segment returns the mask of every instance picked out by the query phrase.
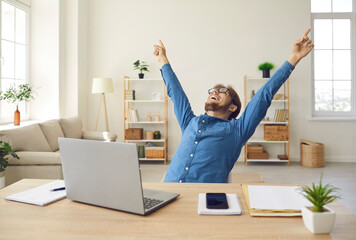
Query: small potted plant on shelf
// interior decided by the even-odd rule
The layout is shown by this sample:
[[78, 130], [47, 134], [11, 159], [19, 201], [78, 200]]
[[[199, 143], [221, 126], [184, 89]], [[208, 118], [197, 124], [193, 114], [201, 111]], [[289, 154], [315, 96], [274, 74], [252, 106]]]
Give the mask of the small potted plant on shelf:
[[146, 62], [138, 60], [133, 63], [134, 66], [134, 70], [138, 70], [141, 72], [138, 74], [140, 79], [143, 79], [144, 77], [144, 75], [143, 71], [145, 71], [149, 72], [148, 67], [149, 66]]
[[14, 85], [7, 89], [4, 93], [0, 93], [0, 100], [6, 100], [10, 103], [16, 103], [16, 110], [14, 114], [14, 125], [20, 125], [20, 112], [18, 109], [18, 104], [23, 101], [28, 102], [34, 98], [32, 95], [32, 87], [28, 84], [20, 84], [22, 85], [18, 85], [18, 87], [14, 86]]
[[8, 158], [5, 157], [8, 155], [10, 155], [17, 159], [19, 159], [18, 155], [14, 152], [13, 152], [11, 147], [9, 143], [1, 141], [0, 142], [0, 189], [4, 187], [5, 187], [5, 169], [8, 165]]
[[258, 67], [259, 70], [263, 71], [263, 78], [269, 78], [270, 76], [270, 69], [271, 71], [274, 67], [274, 65], [273, 64], [269, 62], [265, 62], [265, 63], [260, 64]]
[[339, 198], [338, 188], [328, 184], [322, 185], [322, 173], [321, 175], [319, 185], [312, 183], [312, 187], [306, 186], [302, 186], [301, 191], [302, 195], [312, 203], [314, 207], [307, 207], [309, 206], [302, 207], [302, 215], [304, 224], [307, 229], [313, 233], [330, 233], [333, 227], [335, 220], [336, 214], [329, 208], [325, 206], [330, 203]]

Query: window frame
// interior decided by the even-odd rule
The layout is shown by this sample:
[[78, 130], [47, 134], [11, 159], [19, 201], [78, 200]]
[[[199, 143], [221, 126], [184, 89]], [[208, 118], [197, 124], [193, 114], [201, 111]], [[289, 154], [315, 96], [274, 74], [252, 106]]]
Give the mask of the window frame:
[[[30, 58], [31, 60], [30, 53], [31, 53], [30, 48], [31, 44], [30, 37], [31, 37], [30, 33], [30, 29], [31, 23], [30, 24], [31, 16], [31, 7], [17, 0], [0, 0], [0, 40], [2, 40], [1, 32], [2, 20], [1, 11], [2, 13], [2, 6], [1, 2], [5, 2], [13, 6], [26, 12], [26, 41], [25, 45], [27, 46], [26, 53], [26, 74], [25, 78], [27, 84], [31, 84], [30, 73]], [[21, 121], [25, 121], [30, 119], [30, 102], [25, 102], [25, 109], [20, 109], [21, 113]], [[11, 113], [10, 115], [5, 117], [1, 115], [1, 111], [0, 113], [0, 124], [3, 124], [12, 123], [14, 119], [13, 120], [13, 116]], [[1, 90], [2, 78], [2, 69], [0, 65], [0, 88]], [[0, 44], [0, 57], [2, 54], [2, 49]], [[2, 102], [1, 104], [0, 102], [0, 108], [1, 106]], [[17, 109], [14, 109], [14, 113], [15, 111]]]
[[[312, 99], [311, 114], [311, 118], [318, 119], [340, 119], [338, 120], [354, 118], [356, 117], [356, 88], [355, 73], [356, 69], [355, 62], [355, 47], [356, 41], [355, 35], [356, 29], [355, 18], [356, 0], [352, 0], [352, 12], [334, 13], [333, 12], [327, 13], [311, 13], [311, 38], [314, 39], [314, 19], [350, 19], [350, 40], [351, 62], [351, 98], [350, 102], [351, 106], [351, 110], [347, 112], [335, 111], [316, 111], [315, 106], [315, 88], [314, 65], [314, 51], [312, 51], [311, 58], [312, 56], [311, 80], [312, 78], [311, 84], [312, 94], [311, 92]], [[335, 81], [334, 79], [329, 81]], [[333, 51], [336, 49], [332, 49]]]

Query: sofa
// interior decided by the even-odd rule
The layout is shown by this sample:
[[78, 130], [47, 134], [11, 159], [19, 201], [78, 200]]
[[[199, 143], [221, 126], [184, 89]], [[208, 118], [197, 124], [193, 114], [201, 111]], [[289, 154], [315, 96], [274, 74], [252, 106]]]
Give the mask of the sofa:
[[5, 184], [8, 185], [24, 178], [47, 179], [63, 179], [63, 176], [58, 143], [58, 137], [74, 138], [79, 139], [86, 139], [108, 141], [116, 141], [117, 135], [112, 133], [104, 132], [82, 131], [82, 120], [78, 117], [73, 117], [71, 118], [67, 118], [55, 119], [22, 127], [0, 131], [0, 140], [8, 142], [12, 147], [13, 151], [21, 158], [19, 160], [12, 157], [8, 157], [9, 164], [5, 171], [6, 177]]

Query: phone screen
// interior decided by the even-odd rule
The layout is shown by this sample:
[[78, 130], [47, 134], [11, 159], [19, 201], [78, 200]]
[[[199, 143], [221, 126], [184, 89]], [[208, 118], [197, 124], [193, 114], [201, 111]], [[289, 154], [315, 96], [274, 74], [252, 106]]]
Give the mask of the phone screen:
[[210, 209], [228, 209], [228, 205], [226, 195], [225, 193], [208, 193], [206, 194], [206, 198], [207, 208]]

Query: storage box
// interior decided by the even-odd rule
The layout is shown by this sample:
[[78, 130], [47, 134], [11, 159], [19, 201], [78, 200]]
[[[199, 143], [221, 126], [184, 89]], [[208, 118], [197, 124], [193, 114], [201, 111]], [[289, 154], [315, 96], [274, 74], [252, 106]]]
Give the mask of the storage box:
[[274, 125], [270, 124], [272, 125], [265, 125], [264, 128], [264, 140], [269, 141], [288, 141], [288, 126], [286, 125]]
[[143, 128], [127, 128], [129, 129], [125, 129], [125, 140], [139, 140], [143, 139]]
[[310, 141], [303, 139], [302, 139], [300, 143], [300, 165], [306, 167], [315, 168], [324, 167], [325, 163], [324, 156], [324, 144]]
[[261, 145], [247, 145], [247, 152], [261, 152], [262, 154], [263, 150], [263, 146]]
[[250, 159], [268, 159], [268, 153], [264, 151], [262, 152], [248, 152], [247, 154], [247, 158]]
[[165, 151], [164, 147], [146, 147], [146, 158], [165, 158]]

